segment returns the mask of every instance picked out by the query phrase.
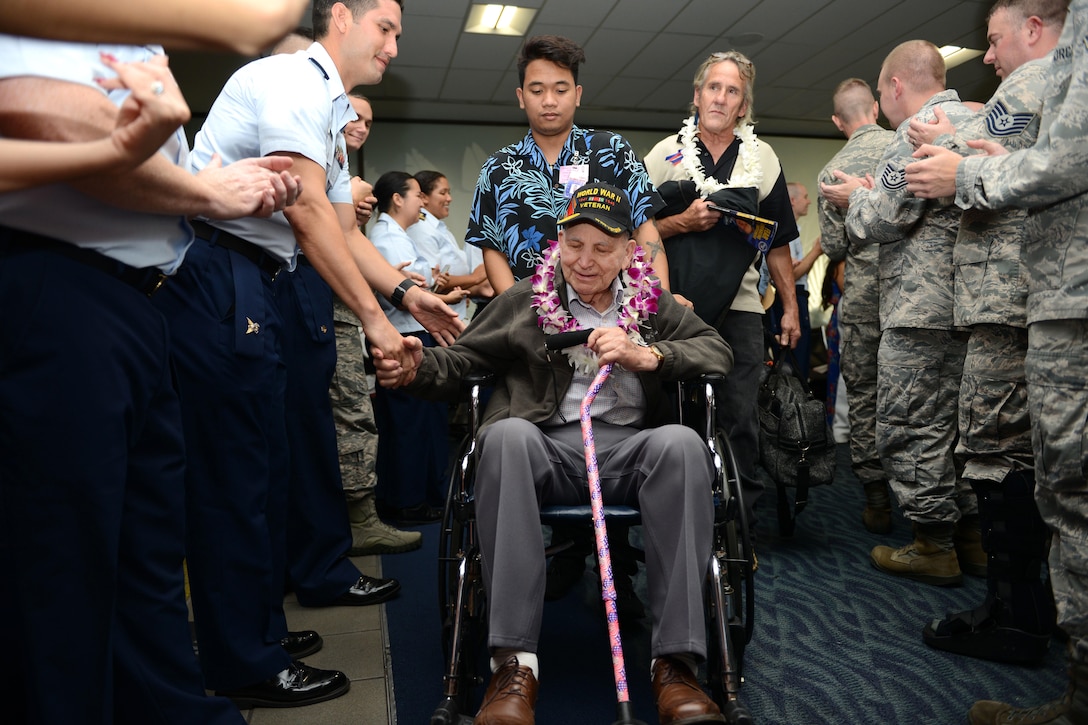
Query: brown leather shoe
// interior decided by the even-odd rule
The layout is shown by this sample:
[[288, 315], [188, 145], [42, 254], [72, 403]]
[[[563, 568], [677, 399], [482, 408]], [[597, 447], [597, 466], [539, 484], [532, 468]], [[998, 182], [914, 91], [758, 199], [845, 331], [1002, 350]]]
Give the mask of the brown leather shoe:
[[538, 683], [530, 668], [519, 664], [516, 656], [510, 656], [492, 676], [480, 709], [474, 720], [474, 725], [534, 725], [535, 721], [534, 709], [537, 697]]
[[719, 708], [702, 689], [688, 667], [681, 661], [668, 656], [658, 658], [653, 669], [652, 684], [661, 725], [694, 725], [698, 723], [722, 723], [726, 721]]

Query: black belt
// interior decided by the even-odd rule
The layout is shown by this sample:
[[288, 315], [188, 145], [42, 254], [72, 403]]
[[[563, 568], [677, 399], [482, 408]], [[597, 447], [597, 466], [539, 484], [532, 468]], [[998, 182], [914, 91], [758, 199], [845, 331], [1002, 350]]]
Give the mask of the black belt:
[[138, 268], [129, 265], [89, 249], [34, 233], [0, 226], [0, 249], [11, 252], [20, 253], [42, 251], [63, 256], [110, 275], [150, 297], [158, 291], [167, 279], [167, 275], [156, 267]]
[[257, 265], [259, 269], [268, 274], [274, 280], [284, 268], [284, 264], [261, 247], [231, 233], [218, 229], [203, 221], [195, 220], [191, 222], [197, 237], [214, 244], [236, 252]]

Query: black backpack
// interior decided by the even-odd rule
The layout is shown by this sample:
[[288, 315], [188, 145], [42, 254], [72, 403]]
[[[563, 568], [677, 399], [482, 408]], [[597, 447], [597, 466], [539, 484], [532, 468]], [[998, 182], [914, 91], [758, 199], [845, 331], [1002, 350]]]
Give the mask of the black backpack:
[[[782, 536], [792, 535], [796, 516], [806, 507], [809, 487], [832, 484], [835, 471], [835, 444], [832, 432], [827, 422], [825, 404], [814, 397], [806, 384], [798, 375], [791, 350], [776, 351], [773, 363], [767, 364], [758, 393], [759, 449], [760, 463], [778, 488], [778, 517]], [[792, 513], [786, 488], [795, 488], [794, 502]]]

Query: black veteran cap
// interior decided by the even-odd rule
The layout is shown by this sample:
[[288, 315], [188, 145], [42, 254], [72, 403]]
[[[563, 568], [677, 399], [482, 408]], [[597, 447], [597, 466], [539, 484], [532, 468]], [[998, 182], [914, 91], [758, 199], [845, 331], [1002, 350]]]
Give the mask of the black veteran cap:
[[624, 232], [631, 233], [633, 229], [630, 205], [625, 192], [611, 185], [600, 183], [584, 185], [574, 193], [567, 210], [567, 215], [556, 223], [560, 226], [568, 226], [582, 222], [591, 222], [609, 235], [618, 235]]

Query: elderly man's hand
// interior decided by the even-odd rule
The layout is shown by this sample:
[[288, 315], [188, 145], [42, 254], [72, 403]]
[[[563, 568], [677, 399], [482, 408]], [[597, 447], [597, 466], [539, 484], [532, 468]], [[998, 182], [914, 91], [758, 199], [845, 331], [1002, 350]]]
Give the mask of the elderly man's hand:
[[591, 333], [587, 343], [588, 347], [598, 355], [598, 363], [601, 367], [610, 363], [617, 364], [630, 372], [647, 372], [657, 370], [659, 363], [657, 357], [645, 346], [636, 345], [621, 328], [615, 327], [597, 328]]
[[[375, 367], [377, 383], [387, 388], [395, 388], [409, 384], [414, 378], [422, 359], [422, 343], [417, 337], [396, 335], [397, 340], [387, 339], [384, 330], [367, 330], [367, 339], [371, 344], [370, 354]], [[396, 332], [390, 324], [389, 328]]]
[[416, 378], [416, 373], [423, 359], [423, 344], [418, 337], [407, 335], [403, 342], [403, 351], [411, 360], [411, 370], [406, 370], [397, 359], [387, 358], [379, 347], [371, 347], [370, 356], [374, 366], [374, 378], [382, 388], [398, 388], [402, 385], [406, 385]]

